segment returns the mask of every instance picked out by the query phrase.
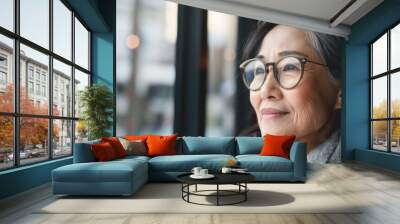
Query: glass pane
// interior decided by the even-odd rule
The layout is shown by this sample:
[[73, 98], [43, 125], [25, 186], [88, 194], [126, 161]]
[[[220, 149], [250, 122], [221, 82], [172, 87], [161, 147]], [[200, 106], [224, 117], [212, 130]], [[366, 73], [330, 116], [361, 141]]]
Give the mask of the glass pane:
[[386, 118], [387, 116], [387, 77], [385, 76], [380, 78], [372, 80], [373, 88], [373, 94], [372, 92], [373, 100], [372, 98], [373, 104], [373, 113], [372, 118]]
[[[117, 1], [117, 58], [118, 64], [116, 69], [118, 70], [117, 83], [117, 135], [132, 134], [144, 134], [148, 133], [161, 134], [171, 134], [173, 130], [174, 102], [173, 90], [175, 79], [175, 48], [177, 29], [177, 3], [160, 0], [153, 0], [151, 1], [137, 1], [137, 4], [126, 4], [122, 1]], [[136, 18], [136, 22], [137, 26], [132, 23], [132, 18]]]
[[13, 40], [2, 35], [0, 35], [0, 111], [5, 112], [14, 112], [14, 86], [13, 59], [14, 61], [13, 52]]
[[75, 20], [75, 63], [86, 69], [89, 69], [89, 33], [86, 29], [76, 17]]
[[391, 30], [391, 69], [394, 69], [400, 67], [400, 24]]
[[58, 157], [72, 154], [72, 121], [70, 120], [53, 120], [53, 136], [52, 134], [53, 140], [53, 157]]
[[53, 62], [53, 92], [52, 90], [53, 98], [53, 115], [65, 117], [72, 117], [72, 74], [71, 76], [72, 71], [71, 67], [59, 61], [54, 59]]
[[391, 151], [393, 152], [400, 153], [400, 120], [395, 120], [391, 121]]
[[7, 29], [11, 31], [14, 31], [13, 23], [14, 13], [14, 8], [13, 3], [14, 5], [14, 0], [1, 0], [0, 3], [0, 26]]
[[49, 159], [48, 146], [48, 119], [39, 118], [21, 117], [20, 120], [20, 164], [25, 164], [37, 162], [43, 160]]
[[48, 113], [49, 102], [48, 83], [48, 64], [49, 58], [48, 56], [37, 51], [22, 44], [21, 43], [20, 76], [20, 107], [21, 113], [30, 114], [34, 114], [47, 115]]
[[81, 113], [80, 101], [80, 97], [81, 91], [82, 91], [86, 88], [85, 87], [89, 86], [89, 75], [80, 71], [81, 70], [75, 69], [75, 117], [79, 117]]
[[234, 110], [235, 78], [236, 65], [235, 60], [236, 52], [237, 16], [230, 15], [211, 11], [208, 11], [208, 34], [209, 56], [208, 86], [207, 97], [206, 132], [206, 136], [232, 136], [234, 129]]
[[387, 71], [387, 34], [385, 34], [375, 42], [372, 47], [373, 49], [372, 55], [372, 59], [373, 75], [376, 75]]
[[35, 43], [43, 47], [48, 48], [49, 44], [49, 0], [34, 0], [36, 1], [28, 0], [20, 0], [20, 31], [22, 36]]
[[13, 128], [14, 130], [13, 122], [13, 118], [9, 116], [0, 116], [0, 166], [0, 170], [3, 169], [7, 168], [12, 167], [14, 163], [13, 144]]
[[72, 60], [71, 56], [72, 46], [72, 24], [71, 20], [72, 16], [72, 12], [59, 0], [53, 0], [53, 18], [54, 16], [53, 25], [53, 51], [69, 60]]
[[373, 145], [373, 149], [385, 151], [387, 151], [387, 121], [373, 121], [372, 124], [372, 133]]
[[394, 117], [400, 118], [400, 76], [400, 72], [398, 72], [396, 73], [391, 75], [391, 116]]
[[86, 122], [82, 120], [79, 120], [75, 122], [75, 143], [79, 142], [83, 142], [88, 140], [88, 131], [87, 127]]

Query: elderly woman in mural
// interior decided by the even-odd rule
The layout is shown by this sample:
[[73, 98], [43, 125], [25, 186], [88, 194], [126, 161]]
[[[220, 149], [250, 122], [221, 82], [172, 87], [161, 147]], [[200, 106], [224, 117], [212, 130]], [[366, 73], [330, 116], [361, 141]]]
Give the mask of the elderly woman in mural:
[[245, 48], [244, 53], [245, 61], [240, 65], [244, 83], [250, 91], [250, 101], [256, 115], [262, 137], [267, 134], [276, 135], [295, 135], [297, 140], [307, 143], [307, 156], [308, 162], [317, 163], [340, 162], [341, 158], [340, 129], [341, 87], [340, 81], [341, 73], [341, 51], [343, 47], [343, 42], [341, 38], [329, 35], [286, 26], [267, 23], [259, 23], [257, 28], [250, 38]]

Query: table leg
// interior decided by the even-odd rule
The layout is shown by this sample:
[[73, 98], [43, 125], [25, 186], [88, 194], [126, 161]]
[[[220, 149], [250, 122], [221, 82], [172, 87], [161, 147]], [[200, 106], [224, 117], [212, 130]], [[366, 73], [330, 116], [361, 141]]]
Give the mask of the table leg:
[[247, 185], [247, 181], [245, 184], [245, 201], [247, 201], [247, 191], [248, 193]]
[[217, 184], [217, 206], [219, 206], [219, 184]]

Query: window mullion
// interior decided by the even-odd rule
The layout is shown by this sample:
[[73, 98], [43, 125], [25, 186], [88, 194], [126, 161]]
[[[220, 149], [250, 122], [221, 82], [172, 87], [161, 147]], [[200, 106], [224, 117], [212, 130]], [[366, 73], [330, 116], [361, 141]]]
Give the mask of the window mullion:
[[[393, 117], [391, 115], [391, 76], [390, 72], [387, 76], [387, 100], [388, 98], [387, 102], [388, 118], [389, 118]], [[387, 33], [387, 71], [391, 70], [390, 69], [390, 28]], [[393, 121], [389, 120], [388, 119], [387, 126], [388, 145], [388, 152], [391, 152], [391, 122]]]
[[[49, 108], [48, 112], [50, 117], [48, 120], [48, 145], [49, 159], [53, 159], [53, 137], [52, 139], [53, 131], [53, 118], [52, 120], [53, 112], [53, 63], [53, 59], [52, 55], [49, 55], [49, 61], [48, 82], [49, 83], [48, 88]], [[53, 52], [53, 0], [49, 0], [49, 48], [50, 52]]]
[[[75, 17], [75, 13], [76, 12], [72, 11], [71, 19], [72, 27], [72, 33], [71, 31], [72, 39], [71, 37], [72, 45], [71, 53], [72, 59], [71, 57], [73, 66], [70, 68], [72, 69], [71, 78], [72, 82], [71, 83], [72, 99], [71, 112], [71, 117], [75, 118], [75, 23], [74, 19]], [[71, 134], [71, 145], [72, 155], [74, 154], [75, 136], [75, 130], [76, 122], [74, 119], [71, 123], [72, 127]]]
[[[20, 42], [18, 38], [14, 38], [14, 61], [13, 65], [14, 77], [14, 110], [15, 114], [19, 114], [20, 110], [19, 104], [20, 96]], [[19, 166], [20, 162], [19, 148], [20, 124], [20, 118], [14, 115], [14, 132], [13, 136], [14, 140], [14, 166]], [[20, 5], [20, 0], [14, 0], [14, 30], [18, 36], [20, 32], [20, 17], [19, 13]]]

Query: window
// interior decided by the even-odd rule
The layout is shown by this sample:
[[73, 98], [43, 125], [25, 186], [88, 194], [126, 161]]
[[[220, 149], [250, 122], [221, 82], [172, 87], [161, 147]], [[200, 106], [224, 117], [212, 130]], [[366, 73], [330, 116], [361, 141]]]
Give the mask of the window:
[[7, 83], [7, 74], [5, 72], [1, 71], [0, 72], [0, 84], [2, 85], [6, 85]]
[[0, 26], [11, 31], [15, 30], [14, 29], [14, 25], [13, 21], [14, 15], [14, 0], [1, 0], [0, 7]]
[[400, 28], [400, 24], [388, 30], [370, 45], [371, 59], [371, 77], [370, 75], [371, 88], [371, 149], [395, 153], [400, 153], [400, 89], [398, 88], [400, 85]]
[[40, 81], [40, 70], [36, 69], [36, 76], [35, 76], [37, 81]]
[[49, 49], [49, 13], [44, 13], [49, 11], [49, 0], [34, 0], [36, 1], [28, 0], [20, 0], [20, 31], [22, 36], [43, 47]]
[[72, 25], [71, 21], [72, 17], [72, 12], [59, 0], [53, 0], [53, 19], [54, 27], [53, 32], [54, 40], [53, 38], [54, 44], [54, 52], [67, 59], [71, 61], [72, 35]]
[[29, 81], [28, 84], [28, 90], [29, 94], [33, 94], [34, 92], [34, 85], [32, 81]]
[[34, 70], [32, 66], [29, 66], [29, 72], [28, 70], [29, 75], [29, 79], [32, 80], [34, 79], [34, 71], [32, 70]]
[[[13, 78], [14, 74], [13, 70], [12, 61], [14, 48], [14, 44], [12, 39], [5, 36], [0, 33], [0, 112], [14, 112], [14, 87]], [[4, 9], [0, 9], [0, 14], [2, 13]], [[0, 20], [3, 18], [1, 14], [0, 16]], [[11, 145], [8, 142], [7, 145]], [[2, 166], [0, 165], [0, 170]], [[1, 161], [0, 159], [0, 163], [1, 165]], [[1, 149], [1, 143], [0, 146]]]
[[[67, 89], [67, 90], [63, 87], [66, 83], [70, 83], [71, 86], [72, 84], [72, 71], [71, 66], [65, 64], [55, 59], [53, 61], [54, 68], [53, 73], [54, 80], [53, 83], [54, 96], [53, 94], [53, 114], [55, 115], [60, 114], [60, 106], [58, 101], [59, 97], [59, 93], [61, 94], [61, 98], [60, 96], [62, 102], [64, 101], [63, 96], [63, 95], [67, 95], [71, 96], [72, 94], [71, 89]], [[72, 107], [71, 109], [72, 102], [72, 98], [70, 98], [68, 104], [69, 105], [66, 109], [66, 114], [62, 113], [62, 116], [65, 116], [72, 117]], [[62, 88], [59, 88], [59, 84], [60, 86]]]
[[36, 95], [40, 95], [40, 84], [36, 84]]
[[[174, 97], [173, 93], [175, 78], [175, 48], [177, 29], [177, 4], [171, 2], [160, 0], [154, 0], [150, 1], [137, 1], [135, 5], [131, 5], [127, 6], [123, 1], [117, 1], [117, 41], [117, 61], [118, 61], [116, 86], [117, 96], [117, 106], [116, 110], [117, 114], [117, 135], [132, 134], [144, 134], [148, 133], [163, 134], [169, 134], [173, 132], [174, 103]], [[136, 18], [137, 26], [133, 26], [131, 18]]]
[[75, 60], [77, 64], [86, 69], [90, 68], [89, 67], [89, 33], [87, 30], [80, 21], [76, 18], [75, 19]]
[[[90, 32], [68, 5], [67, 1], [57, 0], [0, 0], [0, 26], [8, 30], [0, 29], [0, 84], [6, 82], [6, 88], [0, 89], [0, 170], [8, 169], [70, 155], [72, 154], [76, 130], [82, 130], [80, 135], [84, 140], [86, 136], [85, 126], [76, 127], [79, 114], [73, 115], [73, 109], [74, 101], [79, 90], [74, 91], [73, 84], [88, 86], [91, 74], [90, 67]], [[19, 81], [19, 88], [14, 88], [15, 78]], [[19, 21], [15, 26], [17, 26], [14, 31], [14, 22]], [[18, 64], [17, 73], [13, 70]], [[14, 111], [14, 107], [19, 108], [19, 111]], [[18, 94], [14, 93], [15, 89], [19, 90]], [[13, 59], [19, 57], [19, 62]], [[53, 85], [49, 85], [52, 78]], [[59, 85], [61, 79], [63, 87]], [[72, 55], [76, 55], [75, 61]], [[20, 97], [14, 99], [14, 95]], [[14, 133], [15, 128], [19, 131]], [[62, 101], [61, 105], [56, 103]]]
[[235, 57], [237, 26], [238, 20], [236, 16], [210, 11], [208, 11], [208, 38], [209, 60], [207, 100], [206, 125], [206, 136], [232, 136], [234, 129], [234, 114], [235, 72], [236, 66], [235, 61]]
[[43, 86], [42, 84], [42, 96], [46, 97], [46, 86]]
[[7, 56], [2, 54], [0, 56], [0, 67], [5, 68], [7, 68]]

